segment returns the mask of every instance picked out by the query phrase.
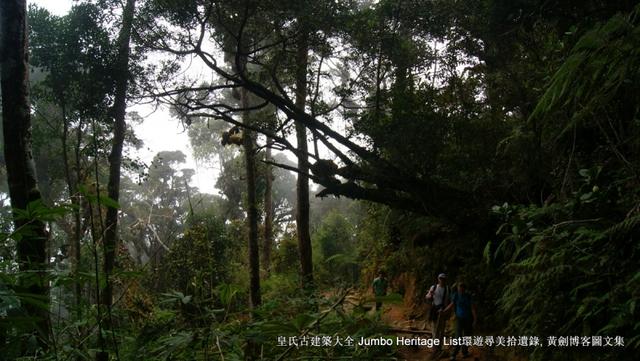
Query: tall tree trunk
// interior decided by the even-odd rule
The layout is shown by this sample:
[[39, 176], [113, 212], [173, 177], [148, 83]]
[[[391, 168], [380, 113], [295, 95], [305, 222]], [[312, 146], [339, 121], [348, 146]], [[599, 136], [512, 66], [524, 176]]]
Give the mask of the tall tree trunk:
[[[130, 53], [130, 42], [133, 18], [135, 7], [135, 0], [127, 0], [123, 13], [123, 21], [117, 42], [118, 52], [115, 65], [115, 89], [113, 110], [114, 122], [114, 133], [112, 147], [109, 157], [108, 197], [117, 202], [119, 198], [122, 153], [126, 127], [125, 121], [127, 93], [129, 73], [128, 69]], [[107, 312], [107, 316], [104, 323], [104, 328], [108, 331], [112, 331], [111, 312], [113, 293], [112, 285], [109, 279], [114, 267], [117, 241], [118, 208], [108, 207], [105, 220], [106, 226], [104, 236], [104, 276], [106, 280], [106, 285], [101, 297], [101, 303]], [[109, 357], [107, 351], [102, 347], [101, 351], [96, 354], [96, 361], [107, 361]]]
[[81, 119], [77, 125], [76, 134], [76, 141], [74, 151], [75, 158], [76, 184], [75, 196], [72, 200], [77, 208], [74, 209], [74, 222], [75, 226], [74, 235], [74, 244], [73, 251], [74, 263], [73, 275], [75, 284], [76, 306], [78, 308], [77, 312], [80, 317], [82, 313], [81, 303], [82, 297], [82, 284], [79, 280], [79, 272], [81, 260], [81, 243], [82, 235], [85, 233], [82, 222], [81, 211], [83, 207], [81, 195], [77, 190], [77, 185], [82, 182], [81, 175], [81, 169], [80, 156], [82, 141], [82, 129], [83, 123]]
[[[297, 195], [296, 218], [297, 233], [301, 267], [301, 277], [303, 287], [312, 287], [313, 283], [312, 251], [311, 244], [309, 220], [309, 179], [307, 175], [309, 171], [307, 136], [307, 131], [305, 126], [300, 122], [296, 122], [296, 131], [298, 151], [298, 167], [299, 171], [297, 179]], [[307, 32], [303, 30], [300, 36], [296, 56], [296, 80], [295, 103], [299, 109], [304, 110], [306, 102], [307, 90], [308, 37]]]
[[[13, 209], [26, 209], [29, 203], [42, 199], [38, 189], [31, 147], [31, 125], [29, 96], [28, 39], [26, 11], [26, 0], [1, 0], [0, 5], [0, 54], [2, 105], [2, 114], [4, 134], [4, 151], [11, 204]], [[48, 236], [44, 223], [35, 219], [20, 218], [13, 214], [15, 230], [22, 233], [22, 237], [17, 243], [17, 256], [20, 271], [34, 275], [30, 277], [21, 277], [21, 290], [38, 298], [43, 306], [35, 306], [29, 303], [24, 303], [24, 308], [28, 315], [36, 320], [34, 328], [39, 344], [46, 349], [49, 332], [48, 288], [46, 278], [46, 245]]]
[[[247, 191], [247, 209], [248, 241], [248, 252], [250, 268], [250, 304], [251, 308], [255, 308], [261, 304], [260, 275], [258, 232], [258, 215], [256, 185], [256, 164], [253, 144], [252, 133], [248, 128], [244, 128], [243, 143], [245, 158], [246, 177]], [[249, 107], [248, 91], [242, 87], [241, 94], [241, 99], [242, 107], [246, 109]], [[243, 111], [243, 123], [247, 125], [251, 124], [249, 111]]]
[[[267, 164], [266, 167], [266, 176], [264, 202], [265, 215], [264, 226], [263, 262], [263, 267], [265, 271], [265, 275], [269, 275], [270, 271], [271, 257], [271, 250], [273, 246], [273, 201], [272, 197], [273, 171], [271, 165]], [[273, 140], [267, 137], [266, 151], [266, 155], [265, 157], [267, 162], [272, 161], [272, 148]]]
[[[258, 231], [258, 216], [256, 182], [256, 166], [255, 153], [253, 139], [253, 133], [247, 126], [243, 130], [243, 146], [245, 157], [245, 169], [246, 175], [247, 197], [246, 207], [247, 211], [248, 243], [248, 258], [250, 270], [250, 289], [249, 296], [251, 309], [258, 307], [261, 303], [259, 246]], [[235, 57], [234, 66], [238, 73], [246, 73], [247, 57], [243, 54], [248, 54], [247, 42], [246, 37], [239, 40], [238, 52]], [[244, 87], [240, 89], [240, 103], [242, 110], [242, 123], [251, 127], [251, 121], [249, 108], [251, 104], [248, 90]], [[255, 355], [257, 345], [250, 341], [247, 345], [247, 354], [249, 359], [253, 359]]]
[[[71, 271], [72, 277], [74, 281], [74, 287], [75, 309], [77, 317], [81, 317], [81, 301], [82, 297], [81, 290], [81, 284], [78, 277], [78, 273], [80, 261], [80, 240], [81, 236], [79, 195], [77, 191], [77, 186], [78, 178], [74, 180], [73, 177], [79, 173], [72, 175], [67, 149], [69, 137], [69, 121], [66, 114], [66, 103], [64, 99], [60, 99], [60, 103], [63, 123], [62, 146], [62, 154], [64, 166], [64, 171], [70, 200], [73, 206], [74, 227], [69, 242], [69, 248], [72, 260]], [[79, 165], [76, 158], [76, 168], [79, 169]]]

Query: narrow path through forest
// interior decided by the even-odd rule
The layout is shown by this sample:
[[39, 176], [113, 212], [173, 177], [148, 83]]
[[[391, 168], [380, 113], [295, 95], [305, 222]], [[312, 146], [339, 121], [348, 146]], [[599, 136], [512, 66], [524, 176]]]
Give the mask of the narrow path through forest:
[[[426, 321], [426, 316], [419, 319], [410, 319], [411, 310], [402, 303], [388, 303], [383, 306], [382, 320], [399, 336], [429, 338], [431, 337], [431, 327], [430, 323]], [[400, 357], [405, 360], [411, 361], [438, 360], [448, 360], [451, 352], [448, 346], [444, 346], [442, 351], [437, 353], [435, 349], [424, 346], [402, 346], [398, 348]], [[482, 350], [476, 347], [469, 347], [470, 357], [464, 358], [459, 354], [457, 359], [462, 360], [484, 361], [489, 359], [482, 357]], [[453, 322], [449, 321], [447, 328], [447, 336], [453, 336]], [[406, 333], [400, 330], [408, 330]]]
[[[410, 337], [431, 338], [431, 323], [426, 321], [426, 316], [415, 316], [416, 311], [402, 302], [389, 302], [383, 304], [383, 311], [381, 315], [381, 320], [389, 327], [390, 333], [399, 336]], [[412, 361], [448, 360], [451, 352], [450, 346], [444, 346], [442, 351], [438, 352], [433, 348], [425, 346], [398, 346], [399, 359]], [[492, 350], [476, 347], [469, 347], [469, 356], [463, 359], [461, 354], [458, 354], [457, 360], [490, 361], [502, 361], [506, 359], [492, 353]], [[348, 303], [357, 304], [364, 300], [370, 299], [370, 295], [365, 295], [355, 292], [346, 297]], [[447, 325], [446, 335], [450, 337], [454, 336], [454, 323], [452, 318]], [[374, 312], [374, 302], [365, 301], [364, 305], [370, 312]]]

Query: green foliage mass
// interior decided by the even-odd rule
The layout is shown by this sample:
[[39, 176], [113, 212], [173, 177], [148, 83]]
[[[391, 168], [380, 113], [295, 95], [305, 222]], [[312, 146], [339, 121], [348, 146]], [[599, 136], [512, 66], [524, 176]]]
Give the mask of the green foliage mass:
[[[640, 7], [627, 15], [616, 15], [588, 32], [578, 40], [567, 60], [558, 70], [532, 116], [549, 120], [551, 115], [562, 116], [563, 122], [548, 123], [549, 137], [568, 138], [567, 133], [573, 132], [573, 150], [577, 164], [591, 167], [581, 169], [575, 174], [569, 174], [569, 167], [563, 176], [560, 191], [571, 181], [573, 190], [570, 194], [562, 193], [560, 200], [542, 205], [525, 205], [493, 207], [505, 222], [498, 232], [502, 239], [494, 250], [491, 244], [487, 245], [487, 256], [501, 258], [506, 272], [511, 275], [500, 300], [500, 307], [512, 316], [506, 322], [513, 331], [550, 335], [555, 333], [611, 336], [626, 335], [625, 348], [595, 356], [585, 352], [580, 359], [618, 359], [631, 357], [640, 345], [639, 332], [637, 303], [639, 299], [638, 244], [637, 181], [637, 158], [630, 162], [625, 156], [637, 152], [638, 144], [633, 135], [638, 132], [636, 96], [638, 90], [637, 51]], [[558, 355], [546, 350], [537, 350], [534, 359], [561, 359]], [[584, 136], [602, 140], [602, 148], [584, 145]]]
[[237, 247], [233, 245], [233, 241], [228, 236], [223, 222], [212, 215], [201, 214], [188, 219], [187, 228], [181, 237], [177, 238], [168, 253], [164, 256], [162, 269], [159, 276], [167, 289], [178, 290], [185, 294], [191, 295], [200, 300], [206, 300], [213, 297], [214, 291], [220, 284], [228, 283], [231, 279], [228, 262]]
[[358, 283], [360, 270], [358, 264], [354, 226], [341, 214], [334, 211], [326, 215], [322, 223], [312, 236], [312, 244], [314, 251], [314, 268], [317, 281], [324, 285], [337, 285], [341, 284], [350, 285], [354, 285]]

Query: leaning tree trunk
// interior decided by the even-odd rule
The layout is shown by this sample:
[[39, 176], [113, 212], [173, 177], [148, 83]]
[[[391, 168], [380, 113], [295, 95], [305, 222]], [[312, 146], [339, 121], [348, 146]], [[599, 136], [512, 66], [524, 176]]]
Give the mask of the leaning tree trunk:
[[[123, 13], [123, 21], [117, 42], [118, 52], [115, 65], [115, 89], [113, 110], [114, 122], [114, 131], [112, 147], [109, 157], [108, 197], [117, 202], [119, 198], [122, 153], [126, 127], [125, 121], [127, 93], [129, 73], [128, 69], [130, 52], [130, 42], [133, 18], [135, 7], [135, 0], [127, 0]], [[109, 277], [114, 267], [117, 242], [118, 208], [108, 207], [105, 221], [106, 225], [103, 242], [104, 246], [104, 270], [106, 285], [102, 293], [100, 302], [107, 312], [107, 316], [103, 323], [104, 329], [112, 332], [111, 310], [113, 295], [113, 289]], [[102, 340], [101, 351], [96, 354], [96, 361], [107, 361], [109, 357], [108, 352], [104, 348], [104, 340]]]
[[[312, 250], [311, 245], [309, 219], [309, 178], [307, 175], [309, 171], [307, 136], [306, 126], [300, 122], [296, 122], [296, 131], [298, 151], [298, 162], [297, 195], [296, 218], [297, 233], [301, 267], [301, 276], [303, 288], [312, 287], [313, 283]], [[296, 80], [295, 103], [299, 109], [304, 110], [306, 102], [307, 88], [308, 38], [308, 34], [303, 30], [300, 36], [296, 56]]]
[[[28, 204], [41, 199], [41, 195], [38, 189], [31, 147], [31, 126], [29, 97], [28, 36], [26, 18], [26, 0], [1, 0], [0, 5], [0, 54], [2, 105], [2, 113], [4, 136], [4, 151], [11, 204], [13, 209], [26, 209]], [[46, 266], [46, 253], [47, 233], [44, 223], [38, 220], [20, 217], [13, 213], [15, 232], [21, 234], [21, 238], [17, 241], [17, 256], [20, 271], [27, 277], [21, 277], [21, 291], [29, 294], [43, 303], [40, 307], [26, 302], [23, 307], [29, 317], [33, 317], [36, 321], [33, 328], [38, 335], [37, 339], [40, 345], [46, 348], [49, 333], [48, 290], [45, 270]]]

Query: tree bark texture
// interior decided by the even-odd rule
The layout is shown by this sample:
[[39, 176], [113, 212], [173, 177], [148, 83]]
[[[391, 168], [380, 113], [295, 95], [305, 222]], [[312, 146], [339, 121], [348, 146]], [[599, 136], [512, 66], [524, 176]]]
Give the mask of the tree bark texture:
[[[37, 186], [36, 176], [31, 144], [31, 126], [29, 92], [29, 69], [26, 0], [1, 0], [0, 5], [0, 54], [2, 105], [2, 115], [4, 135], [4, 151], [11, 204], [13, 209], [26, 209], [29, 203], [41, 200], [41, 194]], [[33, 277], [21, 277], [21, 291], [39, 299], [45, 306], [35, 306], [26, 302], [23, 307], [27, 314], [35, 319], [34, 330], [38, 335], [39, 344], [46, 348], [49, 331], [49, 299], [46, 275], [46, 245], [48, 236], [44, 223], [38, 220], [19, 217], [14, 211], [13, 216], [16, 233], [20, 233], [22, 237], [17, 243], [17, 256], [20, 271], [33, 275]]]
[[[301, 270], [302, 287], [310, 287], [313, 283], [313, 274], [311, 240], [310, 236], [309, 215], [310, 208], [309, 201], [309, 179], [308, 174], [309, 170], [307, 136], [307, 128], [302, 122], [296, 121], [296, 131], [298, 150], [298, 172], [296, 191], [297, 189], [296, 221]], [[308, 34], [303, 30], [299, 38], [298, 47], [296, 53], [296, 80], [295, 103], [296, 107], [304, 112], [306, 102], [307, 90], [308, 39]]]

